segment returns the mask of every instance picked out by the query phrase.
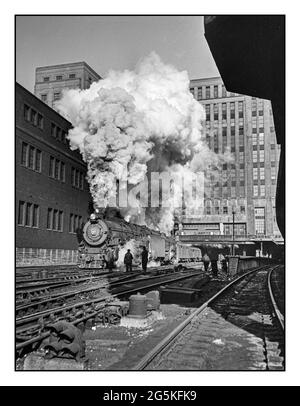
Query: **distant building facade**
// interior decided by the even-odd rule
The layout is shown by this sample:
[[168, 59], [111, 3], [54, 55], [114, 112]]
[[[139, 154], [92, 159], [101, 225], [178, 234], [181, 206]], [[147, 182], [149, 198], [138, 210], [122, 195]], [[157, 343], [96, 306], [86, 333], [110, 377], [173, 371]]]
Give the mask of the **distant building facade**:
[[227, 92], [220, 78], [209, 78], [190, 81], [190, 90], [193, 95], [204, 107], [206, 116], [205, 129], [206, 142], [213, 151], [217, 153], [229, 152], [233, 158], [232, 162], [225, 163], [216, 171], [206, 172], [204, 203], [204, 208], [185, 216], [180, 226], [183, 234], [212, 235], [233, 235], [233, 210], [235, 214], [235, 235], [253, 235], [260, 237], [282, 238], [276, 223], [275, 208], [276, 185], [280, 150], [280, 146], [277, 146], [271, 105], [270, 101]]
[[19, 84], [16, 84], [16, 212], [16, 234], [17, 264], [30, 263], [51, 263], [76, 261], [78, 243], [82, 226], [89, 216], [91, 200], [89, 189], [86, 179], [86, 165], [83, 161], [79, 152], [70, 150], [66, 135], [71, 126], [69, 122]]
[[53, 108], [56, 101], [61, 98], [63, 89], [88, 89], [93, 82], [101, 79], [100, 75], [93, 70], [86, 62], [78, 62], [74, 63], [63, 64], [40, 67], [36, 68], [34, 94], [45, 103]]

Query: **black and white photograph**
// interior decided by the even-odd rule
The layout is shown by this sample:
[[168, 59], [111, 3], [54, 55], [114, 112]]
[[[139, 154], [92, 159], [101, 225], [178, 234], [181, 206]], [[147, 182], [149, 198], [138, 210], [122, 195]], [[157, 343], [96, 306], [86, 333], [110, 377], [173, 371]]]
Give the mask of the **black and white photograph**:
[[103, 15], [15, 14], [15, 21], [15, 300], [15, 373], [31, 371], [153, 371], [247, 371], [265, 373], [286, 371], [285, 183], [285, 47], [286, 19], [284, 14], [148, 15]]

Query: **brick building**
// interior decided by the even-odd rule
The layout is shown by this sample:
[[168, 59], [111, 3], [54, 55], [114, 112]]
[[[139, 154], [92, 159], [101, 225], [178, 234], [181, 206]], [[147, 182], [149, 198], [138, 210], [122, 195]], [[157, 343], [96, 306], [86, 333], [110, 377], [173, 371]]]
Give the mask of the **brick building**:
[[221, 234], [228, 235], [232, 234], [233, 217], [232, 213], [233, 209], [235, 213], [235, 235], [253, 235], [282, 240], [276, 221], [275, 206], [276, 186], [280, 148], [277, 144], [271, 105], [270, 101], [233, 93], [227, 92], [220, 78], [213, 78], [194, 80], [190, 81], [190, 90], [195, 98], [203, 105], [206, 113], [206, 140], [211, 149], [218, 153], [229, 151], [233, 159], [231, 163], [226, 163], [216, 172], [206, 174], [204, 211], [194, 213], [183, 219], [182, 230], [184, 234]]
[[31, 262], [33, 258], [35, 263], [76, 262], [78, 239], [81, 226], [86, 220], [89, 215], [91, 202], [88, 185], [85, 179], [86, 175], [86, 165], [82, 160], [79, 152], [70, 150], [66, 136], [71, 124], [52, 109], [19, 84], [16, 84], [16, 153], [15, 157], [16, 175], [16, 234], [17, 264]]
[[77, 88], [81, 89], [85, 89], [89, 88], [92, 82], [97, 81], [102, 78], [85, 62], [77, 62], [75, 63], [62, 64], [40, 67], [36, 68], [34, 93], [36, 96], [51, 107], [54, 107], [55, 102], [61, 98], [62, 90], [65, 89], [73, 89]]

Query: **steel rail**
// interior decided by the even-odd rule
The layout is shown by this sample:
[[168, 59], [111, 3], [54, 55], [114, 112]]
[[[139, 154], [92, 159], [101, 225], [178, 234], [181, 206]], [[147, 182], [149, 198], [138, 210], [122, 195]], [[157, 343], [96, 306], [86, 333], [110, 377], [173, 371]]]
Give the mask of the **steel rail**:
[[[155, 283], [149, 285], [136, 287], [135, 288], [131, 288], [127, 291], [122, 291], [115, 294], [108, 295], [103, 298], [93, 299], [86, 301], [75, 303], [68, 306], [60, 306], [55, 308], [49, 309], [42, 311], [26, 316], [21, 317], [16, 319], [16, 325], [21, 324], [24, 322], [29, 322], [34, 320], [42, 316], [58, 313], [63, 311], [68, 310], [81, 306], [99, 302], [118, 295], [130, 293], [131, 291], [135, 291], [147, 289], [149, 287], [159, 286], [163, 283], [171, 283], [171, 282], [199, 275], [198, 273], [194, 273], [182, 276], [176, 278], [172, 278], [171, 280], [159, 281]], [[141, 282], [144, 280], [138, 280]], [[167, 275], [162, 275], [165, 277]], [[150, 279], [144, 281], [148, 281]]]
[[[162, 281], [160, 281], [149, 285], [132, 288], [127, 290], [116, 293], [102, 298], [91, 300], [84, 302], [74, 304], [70, 306], [61, 308], [61, 306], [58, 311], [53, 312], [53, 310], [49, 313], [56, 313], [60, 311], [68, 310], [85, 305], [103, 302], [108, 299], [114, 297], [118, 297], [118, 296], [143, 290], [161, 285]], [[42, 335], [32, 338], [16, 345], [16, 350], [21, 349], [35, 342], [42, 340], [51, 333], [43, 333]], [[178, 280], [186, 279], [200, 274], [194, 272], [188, 275], [181, 276], [167, 281], [163, 281], [165, 283], [170, 283], [174, 282]], [[95, 312], [89, 315], [85, 316], [86, 320], [93, 317], [102, 311], [102, 309], [100, 309]], [[79, 321], [77, 320], [71, 323], [76, 325]], [[38, 316], [33, 317], [36, 319]], [[30, 326], [31, 329], [34, 326]]]
[[[105, 282], [100, 286], [84, 287], [81, 289], [65, 293], [61, 293], [55, 294], [49, 298], [39, 301], [33, 302], [23, 305], [16, 307], [16, 312], [17, 312], [35, 307], [58, 300], [62, 300], [60, 299], [75, 296], [78, 294], [90, 292], [95, 290], [99, 290], [104, 288], [108, 286], [112, 288], [116, 287], [119, 285], [126, 285], [126, 283], [141, 282], [146, 281], [153, 279], [162, 278], [170, 275], [166, 274], [154, 275], [149, 274], [148, 279], [143, 278], [137, 279], [130, 279], [133, 277], [140, 276], [144, 276], [137, 273], [130, 274], [132, 275], [125, 276], [120, 280], [109, 282]], [[185, 270], [181, 272], [186, 272]], [[28, 317], [27, 315], [23, 317]], [[175, 272], [178, 273], [178, 271]], [[46, 309], [49, 310], [51, 309]]]
[[279, 309], [275, 299], [274, 296], [271, 284], [271, 276], [275, 268], [276, 269], [279, 267], [275, 267], [271, 269], [268, 275], [268, 285], [269, 293], [271, 300], [273, 308], [275, 312], [277, 318], [283, 331], [285, 330], [284, 323], [284, 317], [281, 313]]
[[136, 364], [134, 366], [131, 370], [142, 370], [146, 368], [167, 346], [173, 342], [182, 331], [191, 323], [193, 319], [205, 310], [208, 306], [211, 303], [220, 296], [223, 292], [227, 290], [232, 286], [252, 273], [262, 271], [266, 266], [262, 266], [252, 270], [246, 273], [235, 279], [228, 284], [224, 287], [208, 300], [197, 309], [186, 319], [181, 323], [170, 333], [161, 341], [147, 354]]

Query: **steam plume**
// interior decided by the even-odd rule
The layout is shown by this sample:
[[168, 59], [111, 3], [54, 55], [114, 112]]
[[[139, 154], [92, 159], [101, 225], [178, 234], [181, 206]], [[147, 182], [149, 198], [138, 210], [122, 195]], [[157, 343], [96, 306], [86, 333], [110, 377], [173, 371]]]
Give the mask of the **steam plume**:
[[[138, 63], [134, 71], [125, 70], [124, 72], [110, 71], [105, 79], [93, 83], [88, 90], [66, 90], [56, 107], [73, 125], [68, 136], [72, 150], [79, 149], [88, 166], [87, 178], [95, 205], [99, 207], [106, 207], [114, 196], [116, 179], [126, 182], [132, 186], [139, 184], [149, 173], [166, 171], [172, 174], [180, 174], [188, 180], [190, 174], [205, 170], [211, 165], [216, 165], [219, 159], [204, 143], [202, 123], [204, 116], [203, 107], [194, 99], [189, 90], [189, 79], [186, 71], [178, 72], [174, 67], [164, 64], [156, 53], [153, 53]], [[175, 189], [173, 199], [168, 207], [149, 208], [134, 210], [130, 207], [123, 209], [123, 215], [130, 219], [135, 214], [139, 215], [144, 211], [146, 223], [167, 232], [172, 229], [174, 211], [179, 198]]]

